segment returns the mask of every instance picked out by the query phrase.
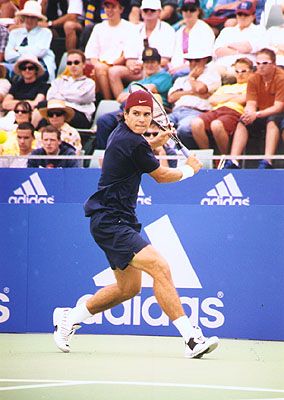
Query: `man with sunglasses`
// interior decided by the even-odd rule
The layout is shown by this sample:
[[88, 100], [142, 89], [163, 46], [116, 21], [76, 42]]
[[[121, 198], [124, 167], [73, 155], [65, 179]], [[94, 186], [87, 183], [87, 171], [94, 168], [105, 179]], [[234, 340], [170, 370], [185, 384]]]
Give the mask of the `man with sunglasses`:
[[279, 133], [277, 133], [270, 122], [280, 113], [284, 111], [284, 70], [276, 66], [276, 55], [271, 49], [263, 48], [256, 54], [256, 63], [257, 69], [255, 73], [249, 78], [248, 83], [245, 109], [236, 128], [231, 148], [231, 156], [233, 156], [233, 161], [229, 160], [225, 163], [225, 168], [234, 169], [240, 168], [237, 160], [237, 156], [241, 155], [245, 148], [250, 136], [255, 136], [258, 140], [260, 149], [259, 153], [262, 153], [261, 143], [264, 133], [265, 137], [265, 159], [259, 162], [259, 169], [272, 169], [272, 163], [269, 157], [275, 153], [279, 138]]
[[230, 77], [234, 77], [234, 73], [232, 66], [235, 62], [237, 58], [246, 57], [250, 59], [255, 63], [255, 54], [262, 48], [267, 46], [266, 31], [262, 26], [254, 24], [255, 16], [255, 4], [250, 1], [241, 1], [236, 10], [237, 26], [223, 28], [216, 39], [214, 47], [214, 60], [216, 65], [218, 65], [219, 69], [222, 74], [223, 78]]

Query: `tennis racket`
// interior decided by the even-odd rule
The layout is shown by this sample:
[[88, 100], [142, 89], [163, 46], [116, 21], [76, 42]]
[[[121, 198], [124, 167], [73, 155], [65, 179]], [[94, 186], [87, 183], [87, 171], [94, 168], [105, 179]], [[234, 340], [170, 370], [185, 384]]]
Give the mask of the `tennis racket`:
[[190, 157], [188, 149], [184, 147], [182, 143], [176, 134], [175, 129], [170, 121], [166, 112], [163, 106], [157, 99], [149, 89], [142, 84], [138, 82], [131, 83], [129, 88], [129, 92], [132, 93], [138, 90], [142, 90], [148, 93], [152, 96], [153, 102], [153, 121], [160, 129], [164, 130], [169, 130], [171, 139], [175, 142], [177, 149], [181, 151], [186, 158]]

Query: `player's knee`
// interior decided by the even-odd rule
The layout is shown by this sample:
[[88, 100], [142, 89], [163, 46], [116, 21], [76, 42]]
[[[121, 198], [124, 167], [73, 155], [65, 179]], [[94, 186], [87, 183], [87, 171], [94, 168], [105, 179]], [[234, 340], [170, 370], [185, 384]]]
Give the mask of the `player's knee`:
[[141, 289], [141, 284], [139, 283], [132, 283], [131, 285], [126, 287], [122, 289], [122, 293], [123, 301], [129, 300], [130, 299], [134, 297], [140, 293]]
[[171, 278], [171, 274], [169, 266], [163, 259], [158, 258], [152, 265], [153, 265], [152, 270], [152, 276], [154, 279], [165, 280], [170, 280]]

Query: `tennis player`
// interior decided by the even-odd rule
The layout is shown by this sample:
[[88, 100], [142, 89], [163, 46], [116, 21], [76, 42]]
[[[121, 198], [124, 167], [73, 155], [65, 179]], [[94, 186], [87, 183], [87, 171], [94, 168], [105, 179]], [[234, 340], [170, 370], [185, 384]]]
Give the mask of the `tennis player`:
[[[140, 236], [141, 224], [139, 224], [135, 212], [136, 202], [142, 174], [147, 172], [159, 183], [176, 182], [192, 176], [198, 172], [202, 166], [198, 159], [191, 155], [184, 166], [177, 168], [170, 168], [161, 166], [143, 135], [150, 126], [152, 118], [153, 103], [151, 95], [144, 91], [137, 91], [129, 95], [125, 106], [124, 119], [110, 135], [103, 162], [102, 171], [97, 190], [85, 203], [85, 215], [90, 218], [90, 229], [93, 237], [105, 254], [115, 275], [116, 283], [105, 287], [96, 292], [88, 301], [73, 308], [55, 308], [53, 316], [55, 329], [54, 337], [57, 347], [64, 352], [70, 352], [69, 342], [76, 329], [80, 327], [79, 323], [96, 314], [111, 308], [137, 295], [141, 289], [141, 271], [148, 273], [153, 279], [153, 290], [159, 305], [173, 323], [185, 341], [185, 357], [192, 358], [199, 358], [204, 354], [212, 351], [218, 346], [218, 337], [205, 338], [199, 327], [193, 327], [185, 313], [179, 297], [173, 283], [169, 266], [166, 260], [146, 241]], [[168, 134], [161, 134], [159, 146], [165, 143], [168, 138]]]

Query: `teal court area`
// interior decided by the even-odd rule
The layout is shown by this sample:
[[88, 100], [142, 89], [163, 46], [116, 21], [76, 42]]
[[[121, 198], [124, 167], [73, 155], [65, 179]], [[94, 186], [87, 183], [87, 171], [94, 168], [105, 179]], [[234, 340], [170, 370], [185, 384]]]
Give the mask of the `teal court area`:
[[192, 360], [183, 358], [183, 344], [181, 339], [175, 337], [88, 335], [77, 335], [72, 340], [72, 352], [68, 354], [61, 353], [54, 345], [52, 334], [0, 334], [0, 400], [88, 400], [92, 399], [101, 400], [180, 400], [279, 399], [284, 399], [284, 343], [280, 342], [222, 339], [217, 350], [199, 360]]

